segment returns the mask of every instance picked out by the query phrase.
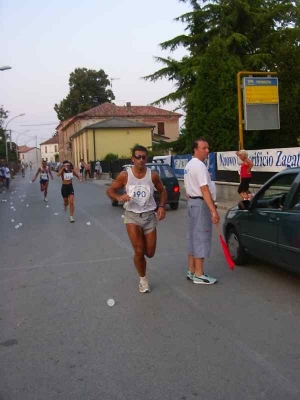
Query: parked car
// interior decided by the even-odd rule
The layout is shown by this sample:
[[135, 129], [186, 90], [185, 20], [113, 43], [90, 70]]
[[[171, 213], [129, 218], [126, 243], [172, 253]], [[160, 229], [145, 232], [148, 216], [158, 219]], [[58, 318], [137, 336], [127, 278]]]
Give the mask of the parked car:
[[[164, 186], [165, 186], [167, 193], [167, 202], [172, 210], [176, 210], [179, 205], [180, 192], [180, 188], [178, 180], [173, 170], [169, 165], [165, 164], [151, 163], [147, 163], [146, 166], [152, 170], [156, 171], [159, 175]], [[154, 197], [157, 204], [159, 204], [159, 194], [155, 189], [154, 193]], [[132, 165], [124, 165], [121, 171], [125, 171], [128, 168], [132, 168]], [[120, 195], [125, 193], [125, 188], [121, 188], [118, 192]], [[118, 206], [119, 202], [111, 200], [112, 206]]]
[[52, 162], [48, 163], [50, 164], [50, 169], [53, 170], [54, 170], [54, 168], [57, 163], [58, 162]]
[[62, 165], [62, 163], [61, 162], [57, 162], [54, 166], [53, 170], [54, 168], [54, 171], [58, 172], [60, 169]]
[[273, 177], [265, 184], [261, 188], [255, 195], [251, 201], [243, 201], [228, 211], [226, 215], [223, 230], [229, 249], [231, 255], [237, 265], [241, 265], [246, 262], [248, 254], [281, 266], [286, 266], [300, 269], [300, 167], [288, 169], [280, 172]]

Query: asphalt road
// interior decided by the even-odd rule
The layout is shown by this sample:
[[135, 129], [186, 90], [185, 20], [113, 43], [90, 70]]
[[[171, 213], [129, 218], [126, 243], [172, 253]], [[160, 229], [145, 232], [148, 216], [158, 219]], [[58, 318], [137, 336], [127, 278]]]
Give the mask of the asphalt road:
[[[186, 280], [187, 258], [185, 248], [185, 234], [186, 230], [185, 203], [181, 203], [177, 211], [168, 210], [166, 219], [158, 225], [158, 245], [155, 257], [148, 262], [148, 274], [152, 290], [150, 294], [139, 294], [138, 279], [132, 263], [132, 251], [122, 219], [123, 209], [112, 207], [105, 193], [106, 187], [89, 182], [83, 183], [75, 182], [75, 224], [69, 224], [67, 214], [63, 211], [59, 178], [50, 183], [48, 204], [42, 200], [38, 182], [30, 183], [28, 173], [24, 179], [18, 176], [13, 182], [10, 193], [0, 194], [1, 241], [0, 294], [0, 400], [196, 400], [250, 400], [257, 399], [284, 400], [300, 398], [300, 277], [291, 272], [255, 261], [231, 271], [226, 266], [218, 238], [215, 232], [211, 258], [206, 264], [206, 271], [220, 280], [216, 285], [208, 286], [196, 285]], [[116, 300], [113, 308], [106, 305], [109, 298]]]

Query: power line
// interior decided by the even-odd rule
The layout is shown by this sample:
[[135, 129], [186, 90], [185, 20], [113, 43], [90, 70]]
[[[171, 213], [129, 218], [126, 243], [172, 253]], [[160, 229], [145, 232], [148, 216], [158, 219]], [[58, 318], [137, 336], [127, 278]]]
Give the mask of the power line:
[[26, 125], [28, 124], [24, 125], [19, 125], [22, 126], [39, 126], [54, 125], [58, 125], [59, 122], [55, 122], [57, 123], [52, 123], [40, 124], [36, 124]]

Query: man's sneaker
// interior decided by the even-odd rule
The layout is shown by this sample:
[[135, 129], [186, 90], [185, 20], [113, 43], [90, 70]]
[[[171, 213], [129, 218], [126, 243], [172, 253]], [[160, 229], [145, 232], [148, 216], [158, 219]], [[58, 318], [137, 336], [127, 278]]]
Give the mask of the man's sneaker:
[[48, 202], [48, 200], [46, 196], [44, 199], [45, 202]]
[[194, 272], [193, 274], [192, 272], [188, 270], [187, 273], [186, 277], [187, 279], [192, 281], [194, 276]]
[[195, 275], [194, 275], [193, 279], [193, 283], [198, 284], [206, 284], [208, 285], [213, 284], [217, 282], [217, 279], [214, 278], [207, 275], [208, 274], [204, 274], [200, 276], [199, 277]]
[[150, 289], [148, 281], [146, 278], [140, 278], [139, 289], [140, 292], [143, 293], [149, 293], [150, 291]]
[[71, 223], [75, 222], [74, 218], [75, 217], [71, 216], [70, 215], [69, 220]]

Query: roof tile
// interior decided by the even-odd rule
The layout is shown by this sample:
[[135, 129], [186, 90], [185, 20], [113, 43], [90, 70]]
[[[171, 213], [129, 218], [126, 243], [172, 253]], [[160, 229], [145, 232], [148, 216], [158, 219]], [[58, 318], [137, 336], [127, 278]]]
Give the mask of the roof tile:
[[182, 114], [162, 109], [152, 106], [133, 106], [129, 103], [125, 106], [118, 106], [112, 103], [107, 102], [77, 115], [76, 117], [134, 117], [157, 116], [176, 116], [180, 117]]

